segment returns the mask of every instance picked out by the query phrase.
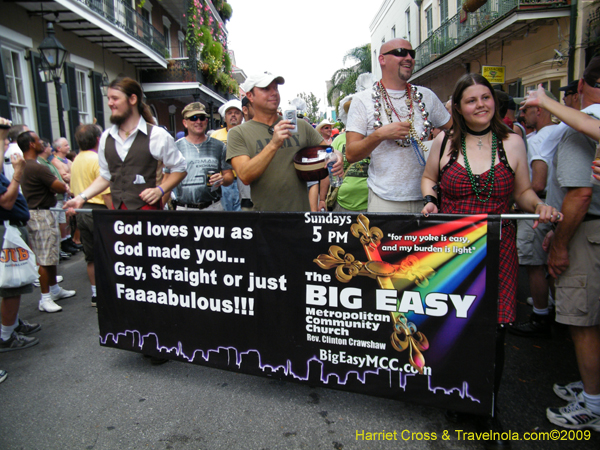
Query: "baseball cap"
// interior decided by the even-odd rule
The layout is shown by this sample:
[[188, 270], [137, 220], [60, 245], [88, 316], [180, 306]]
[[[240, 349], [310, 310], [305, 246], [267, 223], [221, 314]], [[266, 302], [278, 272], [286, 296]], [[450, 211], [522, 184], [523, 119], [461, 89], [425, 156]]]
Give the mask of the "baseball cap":
[[182, 117], [185, 119], [190, 116], [192, 116], [196, 114], [206, 114], [206, 110], [203, 104], [199, 102], [193, 102], [184, 107], [182, 111]]
[[265, 72], [261, 74], [252, 75], [246, 79], [246, 81], [240, 86], [244, 91], [248, 92], [255, 87], [264, 88], [270, 85], [273, 81], [277, 81], [278, 84], [284, 84], [285, 82], [284, 77], [274, 75], [268, 72]]
[[577, 79], [578, 80], [574, 80], [567, 85], [560, 88], [559, 91], [565, 92], [565, 96], [570, 94], [577, 93], [578, 89], [579, 80]]
[[218, 111], [221, 116], [224, 117], [226, 112], [231, 108], [235, 108], [239, 110], [241, 113], [242, 109], [242, 103], [241, 101], [236, 99], [232, 99], [219, 107]]
[[583, 73], [583, 80], [590, 86], [594, 88], [600, 76], [600, 55], [593, 57], [586, 67]]

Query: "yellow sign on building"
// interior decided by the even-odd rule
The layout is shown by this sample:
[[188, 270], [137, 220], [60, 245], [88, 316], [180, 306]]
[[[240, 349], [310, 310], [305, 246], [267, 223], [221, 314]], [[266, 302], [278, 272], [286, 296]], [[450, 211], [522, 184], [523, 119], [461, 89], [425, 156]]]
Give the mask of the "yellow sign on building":
[[505, 84], [505, 66], [487, 66], [483, 65], [482, 68], [482, 73], [483, 77], [487, 79], [490, 83], [495, 84]]

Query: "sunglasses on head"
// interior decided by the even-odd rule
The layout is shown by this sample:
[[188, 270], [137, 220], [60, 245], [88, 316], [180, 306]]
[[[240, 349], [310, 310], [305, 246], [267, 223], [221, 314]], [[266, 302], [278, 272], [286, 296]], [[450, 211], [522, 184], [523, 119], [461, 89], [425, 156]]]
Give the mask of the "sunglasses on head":
[[409, 54], [414, 60], [416, 55], [416, 51], [412, 49], [401, 48], [397, 48], [389, 51], [383, 54], [384, 55], [388, 55], [390, 54], [397, 57], [405, 57]]
[[196, 115], [190, 116], [186, 118], [186, 120], [194, 122], [199, 120], [202, 121], [206, 120], [207, 118], [207, 116], [203, 114], [198, 114]]

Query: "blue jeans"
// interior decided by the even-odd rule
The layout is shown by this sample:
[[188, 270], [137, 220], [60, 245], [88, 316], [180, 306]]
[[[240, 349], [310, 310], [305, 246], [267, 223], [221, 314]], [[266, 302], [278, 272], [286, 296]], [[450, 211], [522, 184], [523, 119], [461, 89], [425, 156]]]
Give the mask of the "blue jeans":
[[222, 186], [221, 189], [222, 196], [221, 201], [222, 206], [225, 211], [241, 211], [240, 196], [237, 184], [237, 179], [232, 184], [226, 187]]

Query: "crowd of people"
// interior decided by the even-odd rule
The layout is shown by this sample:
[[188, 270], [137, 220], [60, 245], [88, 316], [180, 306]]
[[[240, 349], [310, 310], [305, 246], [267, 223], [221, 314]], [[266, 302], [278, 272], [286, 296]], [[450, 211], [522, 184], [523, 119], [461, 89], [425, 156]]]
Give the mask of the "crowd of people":
[[[280, 115], [280, 88], [285, 78], [267, 72], [249, 77], [241, 86], [246, 94], [242, 101], [231, 100], [218, 109], [226, 127], [211, 133], [207, 132], [209, 113], [201, 102], [194, 102], [182, 108], [184, 135], [175, 141], [166, 130], [155, 125], [139, 84], [131, 78], [117, 78], [107, 88], [112, 126], [103, 132], [94, 124], [81, 125], [74, 136], [81, 151], [72, 163], [66, 158], [70, 146], [64, 137], [54, 142], [56, 163], [47, 161], [51, 151], [34, 132], [20, 125], [0, 132], [2, 143], [7, 142], [0, 194], [0, 212], [11, 225], [16, 226], [39, 260], [40, 311], [60, 312], [56, 301], [76, 294], [58, 286], [56, 270], [61, 248], [73, 250], [68, 228], [60, 229], [60, 215], [49, 210], [57, 204], [57, 195], [65, 195], [64, 208], [71, 213], [76, 209], [160, 210], [167, 205], [174, 210], [235, 211], [314, 211], [449, 214], [505, 214], [516, 210], [540, 216], [534, 221], [502, 220], [493, 415], [482, 424], [485, 430], [502, 431], [497, 407], [504, 362], [504, 342], [506, 331], [525, 337], [550, 335], [550, 297], [555, 305], [556, 321], [570, 326], [582, 381], [554, 386], [555, 393], [570, 404], [546, 410], [550, 422], [570, 429], [591, 428], [600, 432], [600, 314], [599, 249], [600, 196], [592, 179], [592, 166], [600, 133], [600, 56], [592, 59], [579, 81], [563, 88], [566, 107], [555, 101], [541, 88], [527, 97], [522, 108], [478, 74], [467, 73], [457, 81], [451, 100], [445, 104], [429, 89], [409, 83], [415, 65], [415, 52], [408, 40], [394, 39], [383, 44], [378, 59], [382, 75], [376, 82], [369, 73], [359, 78], [356, 93], [341, 100], [339, 115], [346, 127], [341, 133], [326, 119], [314, 127], [303, 119], [294, 124]], [[0, 352], [34, 346], [39, 341], [30, 335], [41, 328], [18, 317], [20, 296], [33, 290], [31, 285], [2, 290]], [[332, 145], [337, 157], [331, 173], [344, 179], [327, 205], [328, 180], [314, 187], [297, 177], [292, 159], [301, 148]], [[528, 321], [516, 322], [517, 271], [520, 263], [528, 268], [534, 311]], [[90, 213], [79, 214], [76, 219], [92, 288], [92, 303], [96, 298], [93, 253], [93, 221]], [[448, 411], [449, 420], [464, 420], [460, 414]], [[600, 162], [595, 163], [594, 176], [600, 180]], [[552, 114], [563, 121], [559, 126], [553, 123]], [[151, 363], [160, 364], [167, 360], [153, 357]], [[500, 439], [493, 444], [503, 447], [509, 443]], [[575, 114], [578, 100], [582, 111]]]

